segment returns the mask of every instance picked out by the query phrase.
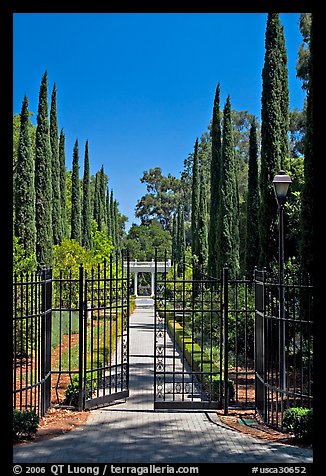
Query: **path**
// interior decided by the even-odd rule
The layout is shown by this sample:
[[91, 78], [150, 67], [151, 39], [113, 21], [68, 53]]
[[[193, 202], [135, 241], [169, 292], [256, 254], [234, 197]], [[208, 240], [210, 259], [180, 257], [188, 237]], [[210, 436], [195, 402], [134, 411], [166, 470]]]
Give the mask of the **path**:
[[237, 432], [223, 426], [215, 412], [191, 412], [153, 411], [153, 352], [154, 324], [153, 307], [139, 307], [147, 302], [138, 298], [138, 306], [130, 319], [130, 396], [126, 402], [117, 403], [108, 407], [91, 412], [86, 425], [64, 435], [52, 439], [14, 447], [14, 462], [47, 463], [214, 463], [312, 463], [312, 450], [263, 441]]

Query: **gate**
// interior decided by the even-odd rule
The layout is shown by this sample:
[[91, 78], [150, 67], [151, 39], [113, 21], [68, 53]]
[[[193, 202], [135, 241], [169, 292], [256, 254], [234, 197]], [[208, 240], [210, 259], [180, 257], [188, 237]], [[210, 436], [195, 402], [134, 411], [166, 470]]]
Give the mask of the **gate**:
[[115, 400], [129, 397], [129, 265], [119, 261], [118, 257], [113, 261], [112, 256], [109, 263], [104, 262], [104, 266], [98, 269], [85, 279], [85, 285], [82, 315], [83, 315], [83, 356], [80, 356], [80, 372], [83, 376], [83, 385], [79, 394], [84, 399], [83, 408], [92, 408], [105, 405]]
[[84, 268], [80, 266], [79, 271], [65, 270], [53, 277], [52, 270], [45, 269], [38, 273], [23, 273], [14, 276], [13, 297], [14, 302], [13, 323], [13, 407], [18, 410], [35, 409], [40, 416], [44, 415], [51, 403], [77, 406], [81, 410], [105, 405], [115, 400], [127, 397], [129, 390], [129, 291], [130, 285], [129, 258], [118, 255], [94, 269], [87, 276]]
[[168, 408], [181, 409], [216, 409], [223, 408], [226, 415], [230, 404], [254, 408], [254, 382], [255, 378], [254, 361], [254, 325], [253, 282], [243, 279], [229, 279], [228, 269], [224, 268], [219, 279], [208, 277], [194, 262], [191, 266], [184, 263], [178, 266], [173, 266], [170, 272], [155, 273], [155, 327], [154, 372], [154, 409]]

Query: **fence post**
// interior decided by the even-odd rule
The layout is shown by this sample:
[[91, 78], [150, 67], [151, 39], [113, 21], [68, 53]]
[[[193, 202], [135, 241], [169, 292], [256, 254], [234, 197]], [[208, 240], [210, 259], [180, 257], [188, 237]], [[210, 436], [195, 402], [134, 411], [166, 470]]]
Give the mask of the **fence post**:
[[83, 360], [84, 350], [86, 353], [86, 349], [84, 349], [84, 319], [87, 323], [87, 300], [86, 285], [84, 294], [84, 271], [83, 266], [80, 266], [79, 271], [79, 366], [78, 373], [79, 377], [78, 382], [78, 410], [82, 411], [84, 407], [83, 376]]
[[224, 331], [224, 339], [223, 337], [224, 343], [224, 415], [228, 415], [229, 396], [228, 377], [228, 353], [229, 349], [228, 342], [228, 269], [226, 264], [223, 269], [223, 309]]
[[52, 269], [47, 270], [44, 266], [42, 270], [42, 304], [41, 311], [42, 315], [41, 328], [41, 378], [42, 382], [41, 389], [41, 415], [44, 416], [50, 405], [51, 397], [51, 342], [52, 320]]

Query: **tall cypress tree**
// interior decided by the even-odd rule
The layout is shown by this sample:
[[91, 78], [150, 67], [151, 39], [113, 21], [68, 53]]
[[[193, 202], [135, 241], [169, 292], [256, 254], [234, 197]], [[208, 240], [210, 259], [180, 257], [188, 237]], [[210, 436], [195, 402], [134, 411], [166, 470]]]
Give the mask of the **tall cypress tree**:
[[59, 148], [58, 127], [56, 100], [56, 86], [54, 83], [51, 100], [50, 119], [50, 133], [51, 155], [52, 188], [52, 219], [53, 241], [54, 245], [61, 243], [63, 237], [61, 205], [60, 174]]
[[309, 75], [307, 91], [307, 105], [306, 132], [304, 140], [304, 184], [302, 192], [301, 219], [301, 226], [300, 253], [303, 272], [312, 273], [313, 269], [314, 238], [313, 227], [313, 195], [315, 190], [313, 181], [314, 167], [313, 142], [313, 25], [314, 19], [312, 14], [310, 49], [310, 56], [308, 66], [308, 75]]
[[91, 220], [91, 214], [90, 191], [90, 169], [89, 160], [88, 141], [87, 139], [85, 146], [84, 166], [83, 185], [83, 195], [82, 218], [82, 231], [81, 229], [82, 237], [82, 245], [86, 247], [91, 249], [92, 247]]
[[107, 224], [106, 203], [106, 179], [104, 171], [104, 166], [102, 165], [100, 172], [99, 190], [99, 194], [100, 214], [101, 228], [103, 231], [107, 230]]
[[34, 185], [35, 163], [31, 148], [29, 133], [29, 121], [28, 100], [25, 94], [20, 115], [20, 130], [14, 190], [15, 194], [15, 215], [14, 232], [27, 255], [35, 253], [36, 249], [35, 205], [35, 192]]
[[228, 96], [224, 109], [223, 116], [222, 160], [221, 167], [221, 193], [219, 211], [220, 217], [218, 235], [220, 251], [218, 258], [218, 270], [219, 272], [226, 263], [233, 274], [239, 271], [239, 220], [238, 197], [237, 182], [236, 178], [237, 172], [233, 135], [233, 130], [231, 116], [231, 109], [230, 96]]
[[199, 214], [197, 228], [198, 226], [198, 262], [201, 267], [206, 266], [208, 251], [208, 227], [207, 204], [207, 193], [206, 184], [203, 167], [201, 167], [200, 174], [200, 185], [199, 208], [200, 212]]
[[176, 213], [174, 213], [172, 221], [172, 234], [171, 239], [172, 237], [172, 258], [171, 260], [172, 264], [176, 264], [177, 250], [177, 217]]
[[39, 95], [36, 135], [35, 179], [36, 209], [35, 208], [36, 226], [36, 255], [39, 266], [51, 266], [52, 262], [52, 235], [52, 191], [51, 152], [48, 115], [48, 96], [47, 73], [46, 71], [42, 78]]
[[81, 211], [80, 192], [79, 169], [79, 161], [78, 140], [76, 140], [74, 147], [73, 155], [72, 174], [72, 198], [71, 217], [71, 239], [75, 240], [81, 244]]
[[93, 213], [93, 217], [96, 222], [98, 226], [98, 230], [102, 231], [101, 230], [100, 209], [100, 184], [99, 186], [100, 181], [99, 172], [96, 172], [95, 179], [94, 192]]
[[218, 255], [219, 251], [218, 246], [218, 231], [220, 184], [221, 166], [221, 122], [220, 99], [220, 84], [217, 85], [216, 92], [214, 101], [211, 134], [211, 140], [212, 154], [211, 167], [210, 190], [211, 199], [210, 204], [209, 226], [208, 237], [208, 271], [211, 276], [217, 277], [218, 263]]
[[261, 145], [260, 201], [259, 218], [259, 225], [260, 247], [259, 262], [260, 266], [269, 266], [277, 255], [277, 206], [272, 183], [274, 176], [283, 165], [284, 159], [288, 154], [289, 105], [287, 58], [283, 28], [280, 23], [279, 14], [275, 13], [268, 14], [265, 42], [265, 57], [262, 75], [263, 82], [262, 97], [262, 107], [261, 114], [262, 118]]
[[259, 224], [258, 220], [259, 198], [258, 169], [258, 156], [257, 133], [255, 120], [253, 120], [250, 131], [249, 142], [249, 159], [248, 182], [247, 209], [246, 240], [245, 263], [245, 272], [246, 276], [251, 277], [254, 267], [258, 265], [257, 258], [257, 244], [259, 241], [259, 229], [258, 231]]
[[113, 190], [111, 188], [110, 198], [110, 202], [111, 222], [111, 231], [112, 243], [115, 248], [117, 243], [116, 232], [117, 232], [115, 215], [114, 204]]
[[200, 189], [199, 161], [198, 154], [198, 137], [195, 143], [193, 160], [192, 177], [192, 201], [191, 224], [192, 248], [192, 255], [198, 256], [199, 247], [198, 240], [198, 225], [200, 210], [199, 211]]
[[119, 220], [118, 203], [115, 199], [113, 203], [114, 217], [114, 225], [115, 245], [115, 249], [118, 254], [120, 251], [120, 229]]
[[60, 174], [60, 189], [61, 211], [61, 217], [62, 225], [61, 223], [62, 231], [62, 239], [66, 238], [68, 233], [67, 232], [68, 226], [67, 222], [66, 199], [66, 172], [65, 149], [65, 135], [63, 129], [61, 129], [59, 141], [59, 152]]
[[107, 226], [107, 233], [108, 237], [112, 239], [112, 228], [111, 217], [111, 213], [110, 194], [109, 189], [107, 186], [106, 197], [106, 208]]
[[184, 269], [183, 265], [185, 256], [185, 250], [186, 246], [185, 239], [184, 216], [184, 211], [179, 204], [177, 211], [175, 231], [176, 231], [175, 246], [175, 263], [178, 265], [177, 270], [178, 277], [182, 274]]

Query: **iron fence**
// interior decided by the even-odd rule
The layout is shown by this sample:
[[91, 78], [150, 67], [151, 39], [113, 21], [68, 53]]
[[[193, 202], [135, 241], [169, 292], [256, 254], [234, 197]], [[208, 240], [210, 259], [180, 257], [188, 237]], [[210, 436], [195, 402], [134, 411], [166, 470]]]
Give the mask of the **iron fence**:
[[51, 270], [45, 269], [38, 273], [23, 273], [14, 276], [13, 289], [13, 408], [20, 410], [35, 410], [42, 417], [51, 404], [77, 406], [81, 409], [102, 404], [104, 400], [114, 400], [118, 394], [124, 396], [128, 395], [128, 376], [129, 298], [130, 280], [128, 256], [115, 256], [87, 274], [82, 266], [76, 271], [60, 271], [54, 278]]
[[38, 273], [15, 274], [13, 284], [13, 404], [14, 408], [21, 410], [26, 409], [34, 409], [40, 416], [44, 415], [50, 404], [51, 372], [51, 318], [52, 282], [52, 270], [43, 270]]
[[[313, 403], [313, 286], [308, 277], [293, 273], [285, 275], [284, 284], [280, 285], [278, 276], [262, 271], [255, 271], [256, 345], [255, 353], [256, 361], [256, 409], [266, 423], [277, 428], [282, 428], [282, 417], [285, 410], [290, 407], [298, 406], [311, 408]], [[284, 295], [284, 312], [280, 313], [280, 295]]]

